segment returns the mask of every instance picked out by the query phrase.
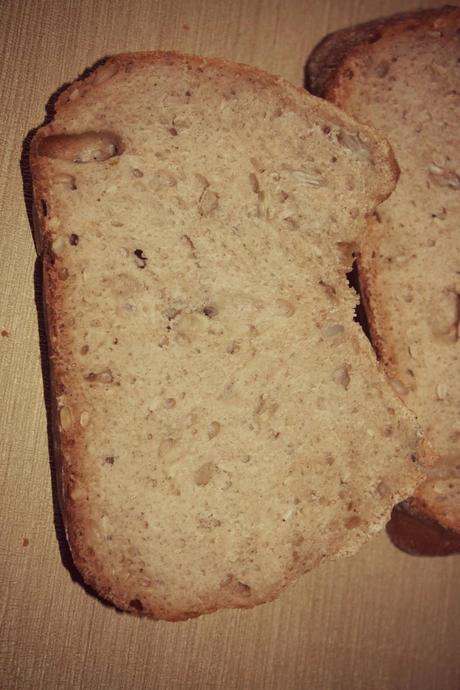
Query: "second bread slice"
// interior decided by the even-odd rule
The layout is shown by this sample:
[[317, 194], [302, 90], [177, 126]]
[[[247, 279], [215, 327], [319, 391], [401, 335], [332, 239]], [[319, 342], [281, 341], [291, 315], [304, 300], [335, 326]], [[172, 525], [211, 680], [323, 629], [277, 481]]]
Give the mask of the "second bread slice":
[[436, 520], [445, 527], [460, 533], [460, 427], [458, 414], [460, 405], [459, 367], [460, 319], [460, 141], [458, 130], [460, 111], [460, 8], [447, 7], [399, 15], [342, 31], [327, 37], [315, 50], [310, 58], [308, 71], [311, 88], [367, 124], [375, 126], [389, 138], [401, 168], [401, 176], [395, 192], [379, 209], [362, 244], [359, 261], [361, 278], [373, 342], [397, 392], [414, 412], [442, 459], [417, 491], [409, 510], [411, 516], [418, 513]]

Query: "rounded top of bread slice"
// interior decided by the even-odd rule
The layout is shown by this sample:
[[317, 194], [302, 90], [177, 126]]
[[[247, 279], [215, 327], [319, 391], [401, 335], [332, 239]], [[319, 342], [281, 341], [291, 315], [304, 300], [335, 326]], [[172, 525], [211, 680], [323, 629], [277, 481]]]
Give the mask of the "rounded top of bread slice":
[[32, 144], [31, 161], [44, 262], [45, 295], [52, 366], [63, 509], [74, 560], [87, 581], [121, 608], [174, 621], [229, 606], [250, 606], [272, 599], [284, 586], [324, 559], [353, 553], [371, 534], [382, 527], [394, 502], [410, 494], [422, 474], [423, 448], [414, 421], [384, 381], [370, 347], [353, 318], [356, 296], [345, 281], [354, 244], [365, 229], [365, 217], [393, 188], [398, 170], [386, 140], [330, 105], [256, 69], [225, 62], [170, 53], [117, 55], [60, 95], [53, 121], [38, 131]]

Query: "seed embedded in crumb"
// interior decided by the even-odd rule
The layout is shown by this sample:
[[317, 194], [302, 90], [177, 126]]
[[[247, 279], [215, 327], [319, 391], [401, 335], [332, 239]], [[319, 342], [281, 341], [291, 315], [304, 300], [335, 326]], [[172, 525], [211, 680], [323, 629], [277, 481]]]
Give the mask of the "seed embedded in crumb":
[[87, 411], [83, 411], [80, 416], [80, 424], [82, 427], [86, 427], [89, 423], [90, 419], [90, 416], [88, 412]]
[[253, 166], [257, 171], [257, 172], [261, 173], [265, 172], [266, 168], [266, 166], [260, 162], [260, 160], [256, 158], [252, 157], [251, 156], [250, 161]]
[[430, 182], [439, 187], [447, 187], [455, 189], [460, 189], [460, 176], [455, 171], [440, 167], [431, 163], [428, 167], [428, 175]]
[[61, 184], [71, 190], [76, 190], [77, 188], [74, 176], [66, 173], [60, 173], [55, 176], [54, 180], [57, 184]]
[[294, 314], [296, 310], [294, 304], [291, 302], [285, 299], [277, 299], [276, 302], [280, 310], [283, 315], [289, 318], [290, 317]]
[[59, 417], [60, 425], [63, 431], [69, 430], [72, 424], [72, 419], [70, 411], [67, 407], [62, 407], [59, 412]]
[[344, 364], [334, 370], [333, 374], [333, 378], [334, 382], [342, 386], [347, 390], [348, 390], [350, 383], [349, 365]]
[[217, 421], [213, 421], [209, 426], [208, 433], [208, 437], [210, 440], [215, 437], [219, 434], [221, 429], [221, 425]]
[[326, 326], [326, 327], [324, 332], [326, 337], [331, 338], [341, 335], [344, 333], [344, 327], [342, 324], [336, 323], [331, 323]]
[[437, 385], [436, 390], [436, 394], [438, 399], [443, 401], [446, 397], [448, 392], [448, 388], [446, 384], [441, 383]]
[[256, 194], [260, 192], [260, 186], [259, 181], [257, 177], [252, 171], [249, 175], [249, 180], [252, 191]]
[[160, 443], [158, 450], [158, 453], [159, 457], [163, 457], [173, 449], [177, 442], [176, 440], [170, 437], [165, 439]]
[[359, 133], [351, 132], [344, 130], [339, 130], [337, 137], [337, 142], [353, 153], [360, 161], [372, 163], [373, 161], [372, 154], [370, 149], [366, 142], [362, 140]]
[[318, 170], [292, 170], [292, 176], [295, 182], [299, 184], [308, 186], [309, 187], [318, 188], [326, 186], [326, 182], [323, 176], [320, 175]]
[[217, 469], [216, 465], [211, 462], [206, 462], [197, 469], [195, 473], [195, 481], [196, 485], [201, 486], [206, 486], [211, 480], [215, 473]]
[[90, 382], [108, 384], [114, 382], [114, 377], [111, 369], [108, 368], [99, 372], [89, 372], [84, 378]]
[[153, 183], [156, 191], [159, 191], [165, 188], [177, 187], [177, 178], [173, 175], [169, 169], [160, 169], [156, 171]]
[[391, 493], [390, 487], [384, 481], [380, 481], [377, 485], [377, 492], [381, 497], [385, 497], [390, 495]]
[[54, 259], [53, 255], [57, 256], [63, 252], [67, 243], [66, 243], [65, 239], [66, 238], [61, 235], [59, 235], [53, 242], [51, 246], [51, 254]]
[[87, 494], [84, 488], [80, 486], [77, 485], [70, 493], [70, 497], [72, 501], [78, 501], [87, 499]]
[[416, 359], [419, 353], [416, 345], [412, 343], [408, 347], [408, 352], [410, 356], [412, 359]]
[[198, 181], [203, 188], [205, 189], [209, 187], [211, 185], [210, 184], [207, 178], [203, 175], [199, 173], [195, 173], [195, 176]]
[[239, 350], [240, 348], [240, 346], [238, 342], [236, 341], [232, 341], [227, 345], [226, 350], [226, 352], [229, 354], [233, 354]]
[[406, 396], [409, 392], [409, 388], [400, 381], [401, 380], [395, 379], [391, 379], [390, 382], [392, 386], [396, 392], [399, 396]]
[[348, 529], [353, 529], [358, 528], [362, 523], [362, 519], [358, 516], [354, 515], [349, 518], [345, 521], [345, 527]]
[[198, 210], [200, 215], [205, 217], [209, 215], [218, 208], [219, 200], [219, 195], [215, 192], [207, 188], [203, 192], [199, 200], [198, 205]]

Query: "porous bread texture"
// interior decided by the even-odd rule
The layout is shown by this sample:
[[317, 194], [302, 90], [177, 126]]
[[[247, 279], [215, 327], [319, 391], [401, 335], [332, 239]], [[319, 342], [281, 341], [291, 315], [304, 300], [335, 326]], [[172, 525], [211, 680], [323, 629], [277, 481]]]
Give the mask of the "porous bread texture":
[[353, 553], [385, 523], [394, 502], [410, 494], [422, 476], [423, 444], [412, 417], [388, 386], [370, 347], [353, 318], [357, 296], [344, 279], [351, 262], [351, 246], [364, 230], [365, 216], [393, 189], [397, 170], [386, 141], [334, 107], [258, 70], [226, 62], [168, 53], [116, 55], [83, 81], [76, 81], [59, 99], [54, 120], [38, 131], [32, 143], [31, 161], [44, 267], [44, 288], [55, 403], [54, 418], [63, 514], [74, 561], [88, 583], [122, 609], [170, 620], [184, 619], [224, 607], [248, 607], [273, 599], [283, 587], [323, 560]]
[[431, 441], [442, 457], [415, 495], [418, 511], [438, 520], [445, 527], [460, 531], [460, 376], [459, 353], [460, 285], [460, 132], [460, 8], [446, 7], [441, 9], [399, 16], [330, 35], [312, 54], [307, 70], [310, 87], [365, 123], [374, 126], [387, 136], [394, 150], [401, 172], [396, 191], [379, 208], [361, 245], [359, 266], [365, 304], [373, 342], [397, 392], [415, 413]]

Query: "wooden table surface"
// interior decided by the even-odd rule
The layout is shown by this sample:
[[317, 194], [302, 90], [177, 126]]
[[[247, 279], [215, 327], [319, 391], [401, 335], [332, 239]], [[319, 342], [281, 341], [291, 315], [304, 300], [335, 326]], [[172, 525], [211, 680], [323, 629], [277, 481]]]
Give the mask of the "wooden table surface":
[[329, 31], [364, 20], [429, 4], [412, 0], [138, 0], [0, 0], [1, 61], [0, 66], [1, 147], [0, 196], [2, 219], [0, 234], [0, 457], [1, 461], [0, 596], [0, 690], [226, 689], [460, 690], [460, 556], [441, 559], [414, 558], [396, 551], [382, 533], [352, 559], [326, 565], [303, 578], [275, 602], [250, 611], [226, 611], [185, 623], [155, 622], [123, 615], [100, 602], [77, 582], [61, 543], [60, 524], [54, 512], [42, 374], [34, 276], [36, 260], [25, 200], [29, 191], [21, 173], [21, 152], [26, 134], [43, 121], [45, 104], [52, 93], [102, 56], [126, 50], [171, 49], [224, 57], [256, 65], [301, 85], [305, 60], [313, 46]]

